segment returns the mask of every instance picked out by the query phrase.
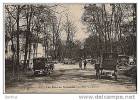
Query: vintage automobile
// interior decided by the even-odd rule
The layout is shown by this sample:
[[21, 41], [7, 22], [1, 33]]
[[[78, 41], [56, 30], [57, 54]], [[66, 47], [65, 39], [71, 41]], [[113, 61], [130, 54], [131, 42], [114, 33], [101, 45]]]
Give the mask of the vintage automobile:
[[118, 63], [123, 64], [128, 64], [129, 62], [129, 56], [125, 55], [118, 55]]
[[129, 56], [129, 64], [132, 65], [136, 64], [136, 58], [133, 56]]
[[33, 61], [33, 67], [34, 75], [47, 75], [51, 73], [52, 71], [53, 73], [54, 67], [54, 63], [52, 63], [52, 61], [47, 58], [43, 57], [38, 57], [40, 58], [34, 58]]
[[129, 57], [126, 55], [118, 55], [118, 62], [117, 66], [118, 74], [123, 74], [128, 70], [130, 66], [129, 65]]
[[70, 62], [70, 60], [66, 58], [63, 60], [64, 65], [65, 64], [69, 64]]
[[87, 58], [89, 59], [86, 59], [87, 63], [91, 63], [92, 59], [91, 58]]
[[126, 55], [119, 55], [116, 53], [103, 53], [103, 54], [100, 58], [95, 65], [96, 74], [97, 78], [101, 78], [103, 76], [108, 76], [112, 77], [112, 75], [115, 79], [116, 81], [118, 76], [119, 75], [123, 75], [128, 73], [128, 71], [129, 73], [131, 68], [132, 68], [136, 69], [135, 65], [130, 65], [129, 62], [129, 57]]
[[103, 53], [101, 57], [97, 60], [100, 60], [96, 62], [99, 62], [95, 64], [96, 76], [98, 78], [102, 78], [102, 76], [108, 76], [112, 77], [113, 76], [116, 81], [117, 79], [117, 69], [116, 68], [118, 60], [118, 54], [116, 53]]
[[91, 62], [91, 64], [95, 64], [97, 61], [97, 59], [92, 59]]
[[66, 57], [63, 61], [64, 64], [75, 64], [76, 62], [76, 60], [74, 59], [67, 59]]

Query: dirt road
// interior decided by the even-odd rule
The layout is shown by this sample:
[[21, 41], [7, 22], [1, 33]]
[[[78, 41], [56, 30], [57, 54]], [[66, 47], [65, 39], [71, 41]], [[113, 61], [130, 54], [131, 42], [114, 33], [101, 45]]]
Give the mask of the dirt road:
[[72, 65], [61, 64], [59, 63], [60, 64], [55, 64], [55, 69], [53, 73], [49, 76], [42, 76], [34, 77], [32, 76], [28, 77], [20, 82], [17, 82], [13, 84], [8, 86], [6, 84], [6, 90], [5, 88], [6, 93], [117, 93], [129, 93], [127, 92], [135, 93], [136, 91], [136, 86], [133, 82], [133, 79], [125, 76], [119, 76], [118, 82], [110, 78], [96, 79], [95, 74], [94, 66], [89, 64], [87, 65], [87, 69], [85, 70], [79, 70], [79, 68], [78, 64]]

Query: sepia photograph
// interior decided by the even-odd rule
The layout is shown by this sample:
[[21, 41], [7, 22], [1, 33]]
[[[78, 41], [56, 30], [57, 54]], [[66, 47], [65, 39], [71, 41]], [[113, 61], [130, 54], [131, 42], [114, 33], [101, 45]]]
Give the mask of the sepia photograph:
[[3, 3], [3, 10], [4, 14], [3, 18], [4, 24], [4, 71], [3, 69], [4, 77], [4, 93], [9, 94], [68, 94], [72, 94], [101, 93], [137, 93], [137, 3]]

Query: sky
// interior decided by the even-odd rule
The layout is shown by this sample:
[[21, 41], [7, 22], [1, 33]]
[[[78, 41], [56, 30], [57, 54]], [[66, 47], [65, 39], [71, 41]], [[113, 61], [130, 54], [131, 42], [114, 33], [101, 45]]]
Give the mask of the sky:
[[[82, 42], [87, 38], [89, 34], [85, 32], [88, 30], [86, 30], [86, 26], [82, 24], [81, 18], [84, 11], [84, 4], [78, 4], [74, 3], [76, 4], [72, 4], [68, 3], [70, 4], [57, 4], [58, 6], [52, 9], [54, 10], [59, 13], [56, 13], [56, 14], [58, 18], [58, 22], [60, 18], [61, 15], [61, 20], [63, 24], [66, 22], [66, 14], [68, 14], [69, 20], [73, 22], [76, 27], [76, 31], [75, 35], [74, 40], [80, 40]], [[67, 34], [64, 30], [61, 32], [61, 36], [62, 40], [66, 40], [67, 38]], [[54, 6], [54, 4], [50, 5], [52, 4], [47, 4], [50, 6]], [[20, 24], [22, 25], [23, 24], [22, 20]], [[62, 14], [57, 14], [60, 13]], [[64, 13], [61, 13], [62, 12]]]
[[[62, 16], [62, 21], [65, 22], [66, 21], [66, 17], [65, 14], [68, 13], [69, 19], [70, 20], [73, 22], [76, 27], [76, 31], [74, 39], [77, 40], [83, 41], [84, 39], [88, 37], [88, 33], [86, 33], [86, 26], [82, 24], [81, 18], [84, 11], [83, 6], [84, 8], [84, 4], [62, 4], [62, 5], [58, 7], [57, 11], [60, 12], [64, 10], [65, 12], [62, 14], [65, 16]], [[65, 41], [66, 37], [67, 37], [65, 32], [62, 32], [61, 35], [62, 39], [64, 39]]]

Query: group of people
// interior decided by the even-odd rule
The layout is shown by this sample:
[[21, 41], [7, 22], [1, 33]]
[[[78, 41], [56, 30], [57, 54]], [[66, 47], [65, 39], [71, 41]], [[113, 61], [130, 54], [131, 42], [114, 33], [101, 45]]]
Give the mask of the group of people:
[[80, 59], [79, 62], [79, 68], [82, 69], [82, 62], [84, 66], [84, 69], [86, 69], [87, 62], [85, 58], [85, 60]]

